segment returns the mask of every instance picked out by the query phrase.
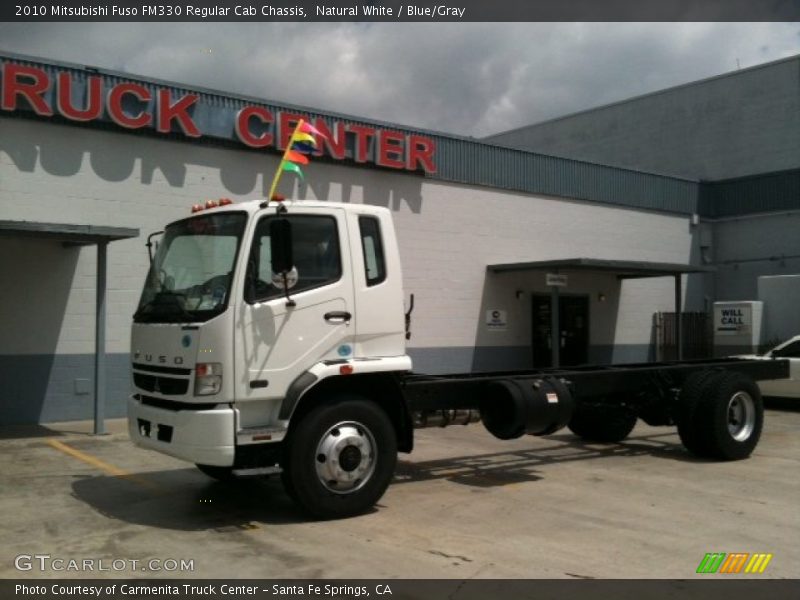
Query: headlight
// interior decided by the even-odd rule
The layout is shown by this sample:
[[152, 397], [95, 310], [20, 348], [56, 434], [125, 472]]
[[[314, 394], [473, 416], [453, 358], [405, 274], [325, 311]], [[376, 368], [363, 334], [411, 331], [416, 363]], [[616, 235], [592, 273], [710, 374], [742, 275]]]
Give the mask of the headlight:
[[222, 378], [222, 363], [197, 363], [195, 371], [195, 396], [218, 394], [221, 390]]

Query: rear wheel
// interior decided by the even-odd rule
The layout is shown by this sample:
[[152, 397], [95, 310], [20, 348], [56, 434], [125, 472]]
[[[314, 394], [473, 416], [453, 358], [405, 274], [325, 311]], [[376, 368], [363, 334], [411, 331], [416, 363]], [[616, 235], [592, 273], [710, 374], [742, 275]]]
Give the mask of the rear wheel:
[[397, 457], [397, 442], [394, 428], [386, 413], [377, 404], [356, 396], [342, 396], [332, 403], [314, 409], [304, 416], [289, 436], [284, 468], [284, 484], [288, 493], [308, 511], [319, 518], [337, 518], [363, 513], [374, 505], [384, 493], [393, 475]]
[[573, 433], [586, 440], [604, 443], [614, 443], [624, 440], [631, 432], [637, 423], [637, 416], [631, 409], [625, 406], [609, 404], [600, 405], [582, 404], [577, 409], [569, 423], [568, 427]]
[[706, 456], [708, 452], [707, 445], [707, 437], [702, 429], [702, 425], [697, 417], [697, 412], [707, 385], [715, 376], [718, 372], [707, 370], [690, 374], [686, 379], [680, 391], [675, 419], [680, 439], [686, 449], [696, 456]]
[[760, 438], [764, 416], [762, 399], [757, 384], [748, 376], [733, 372], [724, 372], [719, 374], [709, 381], [701, 397], [697, 411], [698, 424], [701, 428], [705, 439], [706, 456], [723, 460], [738, 460], [746, 458], [753, 452]]

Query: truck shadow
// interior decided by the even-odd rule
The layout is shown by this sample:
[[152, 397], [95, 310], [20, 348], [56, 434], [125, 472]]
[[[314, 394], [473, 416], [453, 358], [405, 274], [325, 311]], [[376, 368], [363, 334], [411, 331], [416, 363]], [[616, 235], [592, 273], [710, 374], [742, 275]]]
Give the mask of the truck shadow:
[[[227, 484], [211, 480], [194, 468], [143, 472], [119, 476], [87, 476], [77, 478], [72, 484], [73, 495], [106, 517], [134, 524], [171, 530], [233, 532], [261, 529], [261, 525], [284, 525], [312, 521], [311, 517], [297, 506], [285, 492], [278, 476], [242, 479]], [[478, 488], [488, 488], [541, 480], [550, 467], [570, 462], [620, 457], [647, 456], [697, 463], [708, 462], [693, 458], [680, 444], [675, 444], [673, 432], [629, 437], [625, 442], [607, 445], [588, 443], [569, 434], [550, 435], [539, 439], [545, 442], [530, 448], [515, 448], [495, 453], [448, 457], [434, 460], [414, 462], [403, 460], [398, 462], [393, 485], [441, 479]]]
[[600, 444], [588, 442], [569, 434], [546, 435], [539, 439], [554, 443], [527, 449], [514, 449], [496, 453], [445, 458], [421, 462], [399, 461], [394, 483], [415, 482], [442, 479], [465, 485], [484, 488], [502, 486], [516, 483], [537, 481], [543, 478], [542, 470], [554, 465], [572, 462], [620, 457], [649, 456], [693, 463], [713, 462], [692, 456], [681, 445], [674, 442], [674, 432], [630, 437], [623, 442], [615, 444]]
[[800, 400], [795, 398], [779, 397], [764, 397], [764, 406], [766, 408], [778, 411], [795, 412], [800, 412]]
[[91, 476], [78, 479], [72, 483], [73, 495], [106, 517], [134, 524], [172, 530], [229, 532], [260, 529], [260, 524], [278, 525], [310, 521], [310, 517], [294, 504], [284, 491], [279, 477], [242, 479], [228, 483], [216, 482], [194, 469], [175, 469], [132, 474], [125, 476]]

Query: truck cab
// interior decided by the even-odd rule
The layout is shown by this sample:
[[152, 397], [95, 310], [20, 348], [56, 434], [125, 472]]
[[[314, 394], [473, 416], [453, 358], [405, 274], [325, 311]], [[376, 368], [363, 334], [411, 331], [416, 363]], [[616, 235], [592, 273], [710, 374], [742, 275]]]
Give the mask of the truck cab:
[[[411, 359], [406, 355], [402, 278], [394, 229], [389, 211], [382, 207], [302, 201], [272, 202], [255, 201], [236, 204], [210, 205], [166, 227], [152, 263], [133, 322], [131, 346], [134, 391], [128, 403], [130, 437], [135, 443], [197, 464], [204, 472], [222, 478], [238, 470], [280, 471], [283, 459], [280, 449], [294, 412], [301, 408], [303, 397], [324, 381], [330, 390], [340, 378], [411, 371]], [[291, 263], [279, 268], [274, 265], [276, 257]]]

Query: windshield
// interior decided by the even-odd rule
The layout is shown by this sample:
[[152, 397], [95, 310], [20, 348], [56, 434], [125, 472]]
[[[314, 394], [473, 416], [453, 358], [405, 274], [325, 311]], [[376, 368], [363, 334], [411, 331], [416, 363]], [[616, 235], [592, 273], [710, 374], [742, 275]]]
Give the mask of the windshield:
[[236, 257], [246, 221], [246, 213], [221, 213], [199, 216], [174, 223], [167, 227], [152, 264], [134, 318], [135, 322], [172, 322], [205, 321], [223, 312], [227, 307]]

